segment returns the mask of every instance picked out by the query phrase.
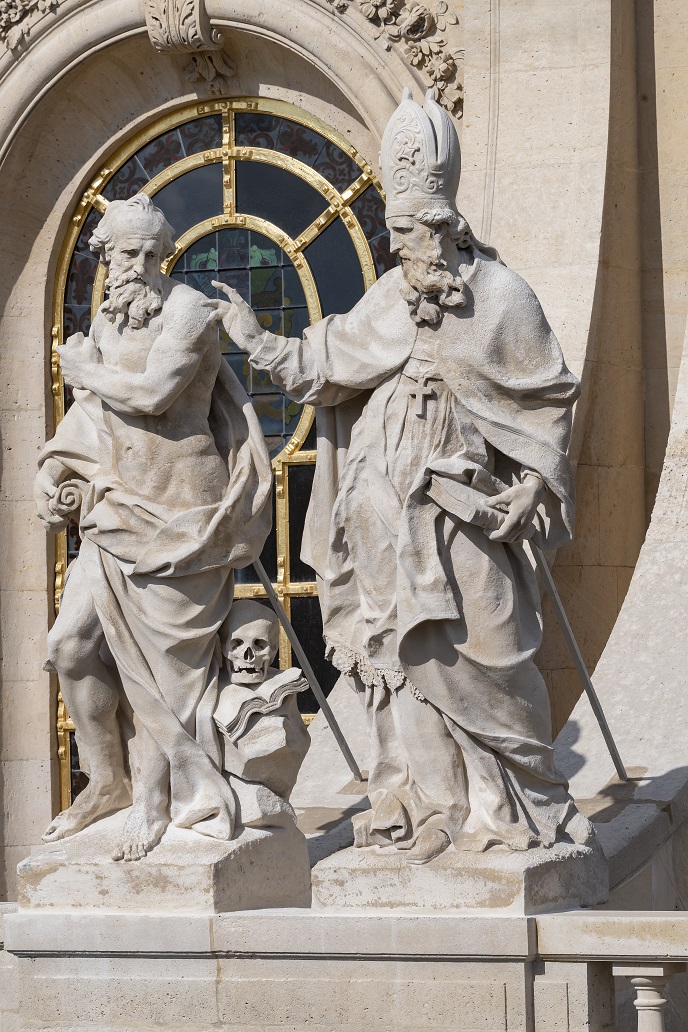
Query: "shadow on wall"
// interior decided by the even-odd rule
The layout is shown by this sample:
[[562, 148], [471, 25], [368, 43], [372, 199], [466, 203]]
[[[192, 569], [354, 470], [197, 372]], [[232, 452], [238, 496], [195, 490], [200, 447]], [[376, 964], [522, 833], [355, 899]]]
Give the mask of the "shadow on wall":
[[[4, 851], [6, 843], [6, 828], [8, 816], [5, 805], [5, 787], [4, 764], [0, 761], [0, 855], [4, 855]], [[0, 744], [3, 740], [3, 715], [5, 700], [5, 694], [3, 689], [4, 659], [4, 650], [2, 646], [4, 639], [1, 614], [0, 616]], [[6, 874], [4, 864], [0, 864], [0, 901], [7, 901], [8, 895]], [[4, 451], [2, 434], [0, 432], [0, 483], [3, 482]]]
[[660, 195], [657, 108], [655, 6], [654, 0], [636, 4], [638, 139], [638, 198], [640, 221], [642, 322], [645, 377], [645, 431], [646, 463], [645, 476], [646, 512], [648, 521], [653, 507], [662, 469], [671, 422], [671, 397], [668, 368], [661, 202]]

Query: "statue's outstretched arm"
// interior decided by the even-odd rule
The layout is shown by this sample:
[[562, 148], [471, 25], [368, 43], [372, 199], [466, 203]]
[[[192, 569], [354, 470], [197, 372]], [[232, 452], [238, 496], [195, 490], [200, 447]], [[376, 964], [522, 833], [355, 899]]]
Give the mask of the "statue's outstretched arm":
[[335, 370], [324, 368], [321, 355], [305, 340], [280, 336], [265, 330], [258, 322], [250, 307], [235, 289], [217, 281], [213, 284], [226, 295], [228, 299], [207, 300], [202, 304], [211, 311], [211, 320], [222, 322], [226, 333], [246, 353], [255, 369], [268, 372], [273, 382], [295, 401], [304, 404], [333, 406], [360, 393], [361, 387], [339, 383]]

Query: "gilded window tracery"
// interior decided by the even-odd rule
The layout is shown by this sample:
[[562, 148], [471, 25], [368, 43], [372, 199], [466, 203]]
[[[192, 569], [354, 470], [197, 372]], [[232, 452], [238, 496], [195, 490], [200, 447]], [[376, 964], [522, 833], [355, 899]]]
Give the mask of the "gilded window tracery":
[[[62, 383], [55, 346], [77, 331], [86, 333], [105, 292], [105, 270], [89, 250], [88, 241], [107, 203], [144, 191], [155, 198], [178, 234], [176, 250], [164, 271], [215, 298], [214, 278], [233, 285], [254, 308], [261, 323], [272, 331], [294, 336], [325, 314], [347, 311], [378, 276], [392, 266], [381, 189], [368, 165], [343, 138], [315, 118], [290, 104], [258, 98], [239, 98], [187, 106], [164, 117], [115, 152], [78, 202], [61, 254], [55, 293], [52, 362], [55, 419], [58, 423], [72, 399]], [[314, 573], [300, 561], [298, 553], [315, 461], [314, 413], [283, 396], [266, 375], [253, 372], [245, 357], [220, 331], [222, 351], [250, 395], [267, 439], [275, 476], [274, 527], [261, 558], [326, 690], [337, 676], [323, 658], [320, 617]], [[60, 700], [58, 718], [62, 807], [83, 784], [68, 716]], [[56, 605], [68, 561], [78, 552], [78, 532], [75, 526], [59, 539], [55, 576]], [[237, 572], [237, 597], [264, 597], [251, 568]], [[284, 634], [280, 643], [280, 665], [291, 666], [291, 648]]]

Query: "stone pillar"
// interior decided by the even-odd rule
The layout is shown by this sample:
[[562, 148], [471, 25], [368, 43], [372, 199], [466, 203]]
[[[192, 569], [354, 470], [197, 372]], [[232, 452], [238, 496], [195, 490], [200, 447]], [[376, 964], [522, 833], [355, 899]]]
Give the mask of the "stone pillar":
[[663, 1011], [667, 1003], [665, 988], [673, 975], [686, 971], [686, 965], [678, 963], [634, 965], [614, 965], [613, 975], [629, 978], [636, 994], [634, 1005], [638, 1013], [638, 1032], [665, 1032]]

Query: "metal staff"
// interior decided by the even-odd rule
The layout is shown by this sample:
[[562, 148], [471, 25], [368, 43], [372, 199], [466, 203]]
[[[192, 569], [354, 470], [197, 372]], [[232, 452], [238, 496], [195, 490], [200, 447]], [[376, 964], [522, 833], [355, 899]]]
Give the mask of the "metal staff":
[[561, 601], [548, 564], [541, 549], [534, 542], [529, 542], [537, 567], [544, 580], [553, 605], [554, 612], [581, 679], [620, 780], [625, 782], [629, 779], [612, 735], [600, 702], [586, 667]]
[[298, 659], [304, 673], [352, 773], [357, 783], [363, 780], [360, 770], [323, 692], [287, 615], [260, 560], [256, 559], [253, 564], [259, 579], [281, 623]]

